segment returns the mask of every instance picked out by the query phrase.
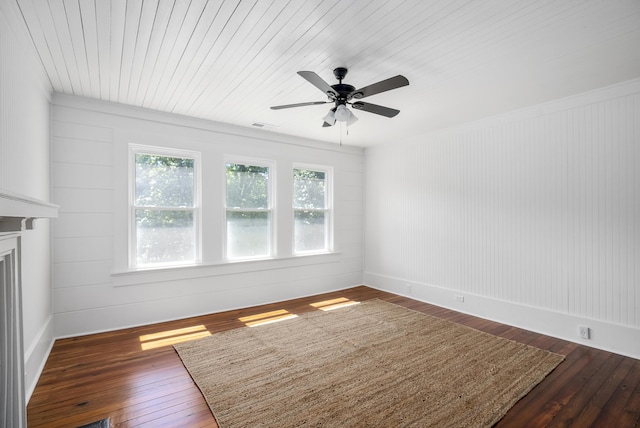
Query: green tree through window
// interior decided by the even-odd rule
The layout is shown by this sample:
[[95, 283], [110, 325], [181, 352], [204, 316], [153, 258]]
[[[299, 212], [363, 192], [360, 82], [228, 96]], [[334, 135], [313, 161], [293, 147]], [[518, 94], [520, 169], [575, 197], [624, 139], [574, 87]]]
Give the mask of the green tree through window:
[[265, 166], [236, 163], [226, 163], [226, 201], [227, 257], [231, 259], [265, 257], [271, 255], [271, 213], [269, 167]]
[[146, 153], [135, 153], [135, 189], [133, 201], [135, 233], [135, 265], [142, 265], [192, 262], [196, 260], [195, 202], [195, 158], [168, 156]]
[[294, 168], [293, 173], [293, 198], [294, 220], [294, 253], [326, 251], [329, 249], [329, 211], [327, 182], [328, 172], [301, 168]]

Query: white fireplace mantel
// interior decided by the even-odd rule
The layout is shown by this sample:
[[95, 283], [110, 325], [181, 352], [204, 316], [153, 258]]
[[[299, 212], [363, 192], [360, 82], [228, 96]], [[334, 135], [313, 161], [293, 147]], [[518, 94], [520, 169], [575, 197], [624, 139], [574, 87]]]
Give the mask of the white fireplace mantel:
[[59, 206], [54, 204], [4, 190], [0, 189], [0, 232], [18, 232], [33, 229], [34, 220], [40, 218], [54, 218], [58, 217]]

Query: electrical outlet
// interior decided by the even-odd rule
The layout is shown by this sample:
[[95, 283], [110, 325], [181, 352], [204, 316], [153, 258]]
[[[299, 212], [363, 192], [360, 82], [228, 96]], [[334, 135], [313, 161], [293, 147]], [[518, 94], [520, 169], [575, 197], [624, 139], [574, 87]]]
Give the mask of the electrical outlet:
[[590, 328], [586, 326], [579, 326], [578, 329], [579, 336], [584, 339], [590, 339]]
[[409, 283], [405, 283], [405, 291], [407, 294], [411, 294], [412, 288], [411, 284]]
[[454, 297], [457, 302], [464, 302], [464, 296], [460, 295], [455, 295]]

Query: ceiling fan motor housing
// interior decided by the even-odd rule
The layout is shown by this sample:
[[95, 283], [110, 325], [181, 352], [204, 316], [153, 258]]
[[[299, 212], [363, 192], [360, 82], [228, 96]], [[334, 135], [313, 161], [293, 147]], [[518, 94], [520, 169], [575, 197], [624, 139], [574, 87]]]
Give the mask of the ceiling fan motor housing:
[[347, 102], [347, 101], [351, 99], [350, 95], [355, 89], [355, 87], [351, 85], [345, 84], [339, 83], [341, 84], [336, 84], [331, 86], [338, 94], [338, 96], [334, 98], [339, 104], [343, 104]]
[[336, 107], [339, 105], [345, 105], [352, 98], [352, 94], [356, 89], [354, 86], [342, 83], [342, 81], [346, 76], [348, 72], [348, 69], [343, 67], [339, 67], [333, 70], [334, 76], [339, 80], [338, 84], [331, 85], [331, 89], [332, 87], [338, 95], [329, 92], [328, 94], [331, 100], [336, 101]]

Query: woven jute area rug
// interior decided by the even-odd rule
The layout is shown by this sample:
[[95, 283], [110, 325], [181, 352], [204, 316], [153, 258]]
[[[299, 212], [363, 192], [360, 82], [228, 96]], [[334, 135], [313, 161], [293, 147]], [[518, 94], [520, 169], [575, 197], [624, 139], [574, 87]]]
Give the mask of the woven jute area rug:
[[174, 345], [183, 363], [202, 392], [220, 427], [490, 427], [563, 360], [563, 356], [494, 336], [379, 300], [372, 300], [328, 312], [310, 312], [289, 320], [251, 328], [247, 327], [214, 334], [204, 339]]

